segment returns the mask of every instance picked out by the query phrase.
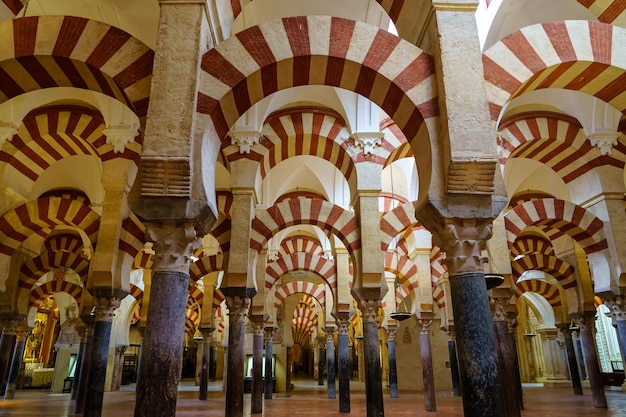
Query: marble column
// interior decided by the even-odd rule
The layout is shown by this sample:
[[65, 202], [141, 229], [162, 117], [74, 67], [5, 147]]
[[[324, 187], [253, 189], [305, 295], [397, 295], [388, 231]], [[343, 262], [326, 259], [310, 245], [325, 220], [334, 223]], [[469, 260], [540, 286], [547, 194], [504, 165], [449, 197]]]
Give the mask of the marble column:
[[[228, 377], [226, 383], [226, 398], [225, 417], [243, 417], [244, 372], [245, 320], [251, 299], [247, 297], [235, 295], [229, 295], [225, 294], [226, 305], [228, 309], [229, 321], [228, 348]], [[227, 289], [222, 290], [223, 294]]]
[[574, 344], [572, 337], [572, 330], [569, 323], [568, 323], [558, 325], [558, 326], [563, 336], [567, 356], [570, 378], [573, 388], [574, 395], [584, 395], [580, 376], [578, 366]]
[[387, 348], [388, 352], [389, 372], [389, 376], [390, 398], [399, 398], [398, 387], [398, 379], [396, 361], [396, 344], [395, 340], [397, 329], [395, 326], [389, 326], [387, 333]]
[[200, 330], [203, 337], [201, 364], [200, 380], [199, 393], [199, 400], [207, 400], [208, 396], [208, 391], [209, 371], [211, 359], [211, 336], [214, 329], [212, 328], [204, 328]]
[[273, 381], [272, 377], [273, 373], [272, 365], [273, 353], [273, 349], [274, 327], [266, 327], [264, 330], [265, 354], [265, 360], [264, 364], [265, 370], [265, 375], [267, 376], [264, 380], [264, 399], [269, 400], [273, 399]]
[[349, 358], [350, 354], [349, 349], [349, 337], [348, 333], [350, 321], [346, 318], [337, 319], [337, 328], [338, 332], [337, 341], [337, 349], [339, 393], [339, 411], [342, 413], [350, 413], [350, 367]]
[[293, 360], [293, 355], [292, 346], [287, 346], [285, 347], [286, 351], [286, 390], [287, 392], [292, 391], [292, 384]]
[[94, 335], [94, 316], [85, 315], [81, 317], [85, 325], [85, 334], [82, 348], [83, 353], [79, 367], [79, 373], [75, 377], [77, 381], [75, 389], [76, 393], [74, 412], [76, 414], [82, 415], [85, 411], [85, 406], [88, 393], [89, 374], [92, 362], [91, 359], [93, 351]]
[[25, 342], [32, 329], [23, 324], [16, 327], [16, 343], [9, 373], [5, 395], [5, 400], [14, 399], [17, 384], [25, 346]]
[[335, 369], [335, 355], [334, 334], [335, 328], [332, 326], [325, 326], [326, 338], [326, 359], [327, 381], [327, 398], [332, 399], [336, 399]]
[[363, 346], [366, 398], [367, 417], [384, 417], [384, 409], [382, 389], [382, 380], [380, 358], [380, 352], [377, 320], [378, 310], [382, 301], [375, 299], [360, 300], [359, 305], [362, 312], [363, 322]]
[[455, 337], [454, 326], [448, 326], [446, 331], [448, 338], [448, 349], [450, 364], [451, 377], [453, 392], [453, 396], [457, 397], [461, 397], [461, 391], [459, 371], [457, 355]]
[[[113, 319], [115, 310], [119, 307], [121, 301], [127, 294], [121, 290], [109, 289], [99, 289], [94, 291], [95, 317], [93, 343], [93, 348], [90, 360], [91, 364], [89, 370], [87, 390], [88, 394], [85, 401], [84, 414], [85, 417], [100, 417], [102, 414], [102, 408], [109, 349], [110, 337]], [[102, 295], [98, 293], [101, 291], [111, 295]]]
[[79, 336], [79, 342], [78, 353], [76, 361], [74, 376], [72, 383], [71, 392], [71, 399], [75, 401], [78, 389], [78, 382], [81, 370], [81, 366], [83, 361], [85, 346], [86, 325], [82, 324], [77, 325], [76, 329]]
[[318, 381], [318, 385], [321, 386], [324, 384], [324, 369], [325, 367], [323, 357], [324, 359], [324, 349], [323, 342], [320, 340], [317, 341], [318, 346], [317, 353], [317, 367]]
[[514, 364], [514, 368], [517, 394], [520, 410], [524, 410], [523, 397], [523, 392], [521, 382], [521, 374], [520, 369], [518, 352], [516, 339], [517, 319], [517, 309], [513, 312], [507, 312], [507, 320], [509, 335], [510, 343], [513, 350]]
[[[264, 323], [262, 317], [252, 316], [250, 318], [253, 330], [253, 349], [252, 347], [253, 357], [252, 388], [251, 393], [251, 413], [254, 414], [262, 413], [263, 409], [263, 391], [264, 387], [263, 374], [263, 369], [264, 363], [263, 359], [264, 347]], [[271, 373], [265, 377], [271, 380]]]
[[430, 337], [430, 327], [432, 324], [432, 318], [420, 318], [418, 321], [418, 327], [420, 331], [420, 350], [423, 375], [424, 395], [424, 406], [426, 411], [436, 411], [436, 406], [435, 385], [432, 361], [432, 357]]
[[595, 338], [595, 312], [584, 312], [584, 313], [573, 316], [574, 320], [580, 327], [580, 338], [583, 345], [585, 362], [588, 372], [593, 403], [595, 408], [607, 408], [607, 405], [599, 363]]
[[[8, 380], [8, 376], [9, 368], [11, 363], [16, 342], [16, 330], [18, 325], [22, 322], [22, 318], [16, 319], [3, 319], [1, 322], [3, 328], [1, 337], [0, 338], [0, 387], [4, 387], [4, 385]], [[4, 395], [4, 388], [2, 388], [3, 392], [0, 394]]]
[[493, 325], [498, 355], [498, 364], [504, 397], [507, 417], [521, 417], [515, 369], [515, 364], [517, 358], [511, 345], [511, 341], [507, 319], [507, 308], [511, 298], [514, 294], [514, 289], [502, 288], [495, 288], [491, 290], [491, 297]]

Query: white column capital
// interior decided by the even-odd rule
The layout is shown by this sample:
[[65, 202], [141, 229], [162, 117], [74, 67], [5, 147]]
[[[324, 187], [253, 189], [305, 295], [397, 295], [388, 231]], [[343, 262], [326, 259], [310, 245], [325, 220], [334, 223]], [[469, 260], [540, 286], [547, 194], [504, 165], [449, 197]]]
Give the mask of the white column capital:
[[253, 146], [259, 143], [260, 138], [263, 136], [262, 132], [252, 131], [234, 131], [232, 130], [228, 132], [228, 135], [231, 139], [231, 144], [239, 147], [239, 154], [249, 154]]
[[106, 138], [106, 143], [113, 145], [114, 153], [122, 153], [126, 147], [129, 143], [134, 142], [135, 137], [138, 135], [138, 129], [130, 126], [114, 126], [106, 128], [102, 131]]
[[607, 155], [612, 153], [613, 146], [617, 145], [619, 138], [624, 135], [620, 132], [613, 132], [609, 131], [607, 132], [595, 132], [591, 134], [587, 137], [591, 144], [599, 149], [602, 155]]

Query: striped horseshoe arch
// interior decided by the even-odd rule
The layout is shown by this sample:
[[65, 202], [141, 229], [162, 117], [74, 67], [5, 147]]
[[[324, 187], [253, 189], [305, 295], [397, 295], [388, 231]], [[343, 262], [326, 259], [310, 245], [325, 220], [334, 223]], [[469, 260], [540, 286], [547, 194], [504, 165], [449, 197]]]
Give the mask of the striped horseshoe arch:
[[55, 280], [53, 281], [49, 281], [33, 289], [30, 296], [30, 307], [39, 307], [44, 300], [54, 293], [63, 292], [67, 293], [75, 299], [77, 303], [81, 301], [82, 289], [79, 285], [66, 281], [59, 281]]
[[71, 244], [79, 244], [78, 248], [68, 245], [68, 250], [54, 251], [46, 251], [39, 256], [29, 260], [21, 266], [18, 287], [30, 290], [42, 276], [48, 272], [61, 267], [71, 269], [79, 276], [84, 283], [86, 283], [89, 269], [89, 261], [83, 256], [82, 249], [82, 241], [76, 237], [72, 236]]
[[33, 16], [13, 19], [0, 22], [0, 33], [3, 41], [0, 47], [0, 93], [0, 103], [24, 93], [42, 88], [72, 87], [100, 92], [128, 105], [140, 118], [147, 115], [154, 52], [145, 45], [122, 30], [94, 20], [68, 16]]
[[279, 308], [284, 299], [293, 294], [301, 293], [309, 295], [316, 299], [322, 308], [325, 308], [325, 292], [324, 287], [308, 282], [302, 281], [293, 281], [278, 288], [275, 293], [275, 298], [274, 307]]
[[517, 205], [505, 214], [504, 218], [509, 250], [511, 249], [517, 236], [527, 227], [532, 225], [542, 227], [548, 230], [548, 237], [552, 240], [562, 235], [566, 234], [579, 243], [587, 254], [606, 249], [608, 245], [603, 230], [604, 223], [593, 214], [582, 207], [568, 201], [552, 198], [540, 198], [527, 201]]
[[415, 215], [417, 204], [417, 202], [407, 202], [384, 214], [380, 221], [380, 227], [382, 234], [381, 249], [384, 253], [388, 248], [394, 238], [403, 231], [414, 225], [420, 225]]
[[623, 26], [626, 22], [626, 3], [621, 0], [578, 0], [578, 2], [584, 6], [597, 17], [600, 22], [601, 22]]
[[189, 272], [190, 274], [190, 282], [195, 283], [201, 278], [210, 273], [224, 270], [224, 255], [220, 254], [209, 256], [204, 256], [200, 258], [196, 261], [190, 264]]
[[123, 252], [134, 258], [143, 250], [146, 242], [145, 232], [146, 228], [136, 215], [130, 213], [129, 217], [123, 220], [118, 248]]
[[547, 282], [534, 279], [522, 281], [516, 284], [516, 290], [515, 294], [516, 298], [520, 298], [524, 292], [534, 292], [541, 295], [549, 302], [552, 307], [558, 307], [562, 305], [562, 299], [558, 287], [552, 285]]
[[[560, 88], [578, 91], [592, 95], [612, 105], [622, 112], [626, 111], [626, 100], [620, 87], [626, 77], [626, 66], [623, 57], [623, 45], [626, 38], [626, 29], [608, 24], [588, 21], [558, 21], [538, 24], [526, 27], [506, 37], [489, 48], [483, 55], [483, 60], [487, 91], [492, 120], [497, 120], [504, 103], [527, 92], [545, 88]], [[606, 45], [591, 49], [590, 45]], [[600, 83], [592, 82], [597, 79], [603, 79]]]
[[575, 289], [577, 285], [574, 268], [566, 262], [554, 256], [548, 255], [530, 254], [512, 262], [513, 274], [516, 280], [526, 271], [531, 270], [538, 270], [549, 274], [555, 277], [564, 290]]
[[324, 250], [319, 241], [307, 236], [289, 236], [281, 241], [279, 249], [279, 254], [284, 255], [289, 255], [293, 253], [302, 252], [311, 253], [318, 256], [324, 256]]
[[511, 248], [511, 258], [513, 259], [520, 255], [538, 254], [547, 256], [554, 255], [554, 250], [550, 241], [546, 239], [536, 236], [523, 236], [518, 238], [517, 238]]
[[299, 252], [281, 256], [276, 260], [267, 264], [264, 287], [269, 290], [280, 277], [285, 274], [294, 271], [309, 271], [321, 276], [333, 291], [337, 285], [335, 264], [327, 259], [310, 253]]
[[[343, 88], [357, 93], [375, 102], [394, 120], [414, 149], [418, 149], [428, 171], [431, 163], [429, 136], [417, 135], [424, 121], [439, 115], [434, 78], [435, 69], [432, 57], [398, 37], [371, 25], [329, 16], [288, 17], [269, 21], [240, 32], [205, 53], [202, 58], [197, 107], [200, 118], [205, 114], [206, 129], [221, 138], [224, 146], [230, 145], [227, 135], [231, 126], [255, 103], [277, 91], [300, 85], [324, 85]], [[420, 190], [428, 190], [428, 176], [421, 176]], [[291, 47], [285, 52], [285, 45]]]
[[5, 214], [0, 220], [0, 254], [11, 256], [16, 249], [31, 235], [35, 233], [41, 234], [57, 226], [73, 226], [83, 231], [92, 242], [96, 240], [100, 222], [100, 216], [94, 211], [82, 202], [62, 197], [44, 197], [24, 204]]

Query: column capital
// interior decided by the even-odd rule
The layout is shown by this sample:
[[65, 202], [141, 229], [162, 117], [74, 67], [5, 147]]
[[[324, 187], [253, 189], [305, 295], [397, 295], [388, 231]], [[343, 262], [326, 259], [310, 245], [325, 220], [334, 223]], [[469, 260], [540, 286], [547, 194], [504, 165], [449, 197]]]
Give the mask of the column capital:
[[225, 296], [225, 300], [228, 310], [229, 320], [232, 322], [240, 322], [244, 320], [249, 308], [251, 299], [247, 297], [235, 296]]
[[335, 327], [333, 326], [327, 326], [326, 328], [325, 326], [326, 343], [334, 343], [334, 337]]
[[266, 342], [269, 341], [273, 341], [275, 330], [275, 328], [273, 327], [265, 327], [264, 330], [264, 339]]
[[575, 323], [579, 326], [581, 331], [593, 331], [595, 328], [595, 312], [586, 311], [588, 312], [576, 313], [571, 315], [571, 316]]
[[253, 329], [253, 335], [256, 336], [264, 337], [265, 333], [265, 329], [263, 319], [257, 316], [249, 316], [250, 321]]
[[22, 342], [26, 340], [29, 336], [32, 331], [32, 328], [25, 325], [18, 325], [16, 331], [17, 342]]
[[616, 320], [626, 320], [626, 297], [621, 294], [613, 296], [611, 299], [605, 299], [604, 302], [606, 306], [610, 309], [613, 315]]
[[507, 321], [507, 308], [510, 302], [510, 297], [504, 296], [490, 296], [490, 301], [492, 313], [492, 321]]
[[433, 236], [436, 243], [439, 246], [445, 251], [446, 255], [444, 262], [447, 265], [450, 276], [462, 272], [474, 272], [478, 271], [483, 272], [483, 265], [485, 260], [481, 253], [486, 247], [486, 241], [491, 237], [492, 229], [492, 218], [486, 218], [474, 219], [452, 218], [450, 219], [444, 219], [444, 227], [439, 233]]
[[23, 323], [23, 318], [10, 318], [6, 319], [2, 319], [0, 320], [0, 324], [2, 327], [2, 334], [5, 335], [16, 335], [17, 330], [19, 325]]
[[429, 334], [430, 327], [432, 324], [432, 318], [419, 318], [417, 319], [418, 323], [418, 327], [421, 335], [422, 334]]
[[120, 306], [121, 300], [125, 297], [111, 296], [103, 296], [95, 295], [93, 299], [95, 307], [95, 321], [106, 321], [111, 322], [113, 319], [115, 311]]
[[394, 342], [397, 334], [397, 327], [393, 326], [389, 326], [387, 330], [387, 340], [393, 342]]
[[339, 335], [347, 335], [349, 331], [350, 320], [347, 318], [338, 318], [337, 320], [336, 318], [337, 330]]
[[238, 146], [240, 154], [250, 154], [251, 148], [259, 143], [260, 139], [264, 134], [261, 132], [254, 131], [230, 130], [227, 135], [231, 138], [231, 145]]
[[455, 333], [454, 326], [448, 326], [446, 330], [445, 328], [446, 335], [447, 334], [449, 342], [450, 341], [455, 341], [456, 336]]
[[377, 299], [366, 299], [364, 300], [359, 300], [359, 307], [362, 313], [364, 322], [372, 322], [377, 323], [378, 309], [381, 305], [381, 300]]
[[171, 270], [188, 273], [192, 247], [194, 244], [198, 244], [198, 239], [195, 228], [195, 222], [190, 220], [165, 220], [157, 222], [149, 221], [145, 223], [147, 228], [147, 233], [150, 239], [153, 243], [155, 253], [152, 257], [154, 261], [154, 270]]

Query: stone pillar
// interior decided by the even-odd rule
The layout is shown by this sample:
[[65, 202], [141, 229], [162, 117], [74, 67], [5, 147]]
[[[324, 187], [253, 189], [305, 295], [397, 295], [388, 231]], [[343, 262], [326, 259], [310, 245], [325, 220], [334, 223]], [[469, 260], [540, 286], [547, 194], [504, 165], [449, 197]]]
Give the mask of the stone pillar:
[[229, 317], [228, 352], [228, 377], [226, 383], [226, 400], [225, 417], [243, 417], [244, 371], [245, 323], [245, 319], [250, 303], [250, 298], [236, 295], [227, 295], [230, 289], [225, 288], [221, 291], [224, 293]]
[[81, 322], [81, 324], [77, 325], [76, 329], [79, 336], [79, 345], [75, 368], [74, 377], [72, 382], [71, 393], [71, 399], [75, 401], [78, 389], [78, 384], [79, 376], [81, 371], [81, 367], [84, 355], [85, 345], [86, 326]]
[[214, 329], [212, 328], [204, 328], [200, 330], [203, 337], [200, 378], [199, 395], [199, 400], [207, 400], [208, 396], [208, 391], [209, 371], [211, 359], [211, 336]]
[[516, 356], [512, 346], [507, 319], [507, 308], [511, 298], [514, 294], [514, 289], [504, 288], [495, 288], [491, 290], [491, 302], [493, 309], [493, 327], [495, 335], [498, 357], [498, 362], [507, 415], [507, 417], [521, 417], [515, 369]]
[[19, 378], [19, 374], [22, 362], [23, 354], [24, 354], [25, 342], [31, 330], [31, 329], [22, 324], [16, 327], [16, 343], [9, 373], [5, 395], [5, 400], [14, 399], [17, 383]]
[[350, 323], [346, 313], [346, 318], [341, 318], [337, 319], [337, 327], [338, 331], [337, 342], [338, 356], [337, 354], [338, 364], [339, 396], [339, 411], [342, 413], [350, 413], [350, 366], [349, 337], [348, 332]]
[[322, 341], [323, 339], [319, 340], [318, 338], [317, 343], [317, 367], [318, 381], [318, 385], [321, 386], [324, 384], [324, 367], [325, 369], [324, 360], [321, 358], [324, 358], [324, 345]]
[[517, 310], [513, 311], [509, 310], [507, 313], [507, 321], [509, 333], [510, 343], [513, 350], [515, 378], [516, 384], [516, 388], [519, 406], [521, 411], [524, 409], [523, 398], [523, 392], [521, 382], [521, 376], [518, 353], [516, 337], [516, 331], [518, 323], [516, 318], [517, 316]]
[[335, 373], [335, 357], [334, 334], [335, 328], [332, 326], [325, 326], [326, 338], [326, 359], [327, 381], [327, 397], [330, 399], [336, 399]]
[[150, 241], [154, 242], [153, 269], [150, 292], [150, 306], [142, 345], [140, 369], [136, 392], [135, 417], [151, 417], [156, 409], [162, 417], [175, 415], [183, 351], [183, 339], [188, 292], [191, 245], [196, 241], [195, 225], [193, 221], [185, 220], [146, 221]]
[[[251, 413], [254, 414], [262, 413], [263, 409], [263, 390], [264, 386], [263, 375], [263, 369], [264, 363], [263, 359], [264, 337], [264, 323], [262, 317], [252, 316], [250, 318], [253, 329], [253, 365], [252, 380], [251, 403]], [[271, 373], [265, 377], [271, 380]]]
[[399, 398], [398, 387], [398, 379], [396, 361], [396, 344], [395, 339], [397, 331], [396, 326], [389, 326], [387, 334], [388, 337], [387, 340], [388, 360], [389, 364], [389, 376], [390, 398]]
[[292, 386], [291, 380], [292, 382], [293, 362], [293, 357], [292, 346], [286, 346], [286, 391], [288, 392], [292, 390]]
[[451, 376], [453, 391], [453, 396], [457, 397], [461, 397], [461, 391], [459, 371], [457, 355], [455, 337], [454, 326], [448, 326], [446, 332], [448, 336], [448, 349], [450, 364]]
[[563, 336], [567, 357], [570, 377], [575, 395], [583, 395], [583, 391], [576, 356], [574, 344], [572, 337], [572, 331], [568, 323], [558, 325], [558, 326]]
[[378, 309], [381, 304], [381, 300], [372, 299], [367, 300], [360, 300], [359, 306], [362, 312], [363, 320], [363, 345], [366, 397], [367, 417], [384, 417], [384, 410], [382, 390], [382, 381], [378, 332], [377, 317]]
[[265, 352], [265, 373], [266, 377], [264, 381], [264, 399], [271, 400], [273, 396], [272, 364], [273, 352], [273, 347], [274, 327], [266, 327], [264, 332]]
[[[91, 364], [89, 370], [87, 390], [88, 394], [85, 401], [84, 416], [89, 417], [100, 417], [102, 413], [102, 408], [105, 382], [108, 359], [110, 336], [113, 318], [115, 310], [119, 307], [121, 301], [126, 295], [125, 291], [110, 289], [107, 291], [101, 287], [94, 295], [95, 313], [93, 344], [93, 348], [90, 360]], [[102, 295], [106, 292], [110, 293], [107, 295]]]
[[607, 408], [607, 404], [605, 394], [603, 388], [603, 383], [599, 364], [596, 344], [595, 339], [595, 312], [585, 312], [573, 316], [574, 320], [580, 327], [580, 336], [583, 346], [586, 367], [588, 371], [593, 403], [595, 408]]
[[498, 366], [498, 358], [494, 331], [486, 285], [484, 277], [482, 251], [485, 247], [485, 243], [491, 234], [491, 219], [445, 219], [443, 227], [434, 235], [440, 246], [446, 253], [446, 263], [448, 267], [456, 337], [456, 343], [459, 362], [459, 371], [463, 393], [463, 407], [465, 417], [499, 417], [506, 416], [505, 406]]
[[92, 362], [91, 359], [93, 351], [94, 335], [94, 316], [85, 315], [81, 317], [85, 325], [85, 333], [82, 350], [83, 350], [79, 367], [79, 374], [74, 377], [78, 380], [75, 383], [76, 396], [74, 413], [80, 415], [84, 414], [86, 401], [88, 393], [89, 374]]
[[435, 383], [433, 370], [430, 337], [430, 327], [432, 323], [432, 318], [420, 318], [418, 321], [418, 326], [420, 330], [420, 349], [423, 375], [424, 395], [424, 406], [426, 411], [436, 411]]
[[121, 386], [122, 375], [124, 356], [127, 346], [117, 346], [115, 349], [114, 363], [113, 374], [111, 384], [111, 391], [119, 391]]
[[[9, 369], [13, 356], [16, 339], [17, 338], [16, 334], [17, 326], [22, 322], [22, 318], [16, 319], [11, 318], [9, 319], [3, 319], [1, 322], [3, 328], [1, 337], [0, 338], [0, 387], [4, 387], [4, 385], [8, 380], [8, 375]], [[0, 394], [4, 395], [4, 388], [2, 388], [2, 393]]]

